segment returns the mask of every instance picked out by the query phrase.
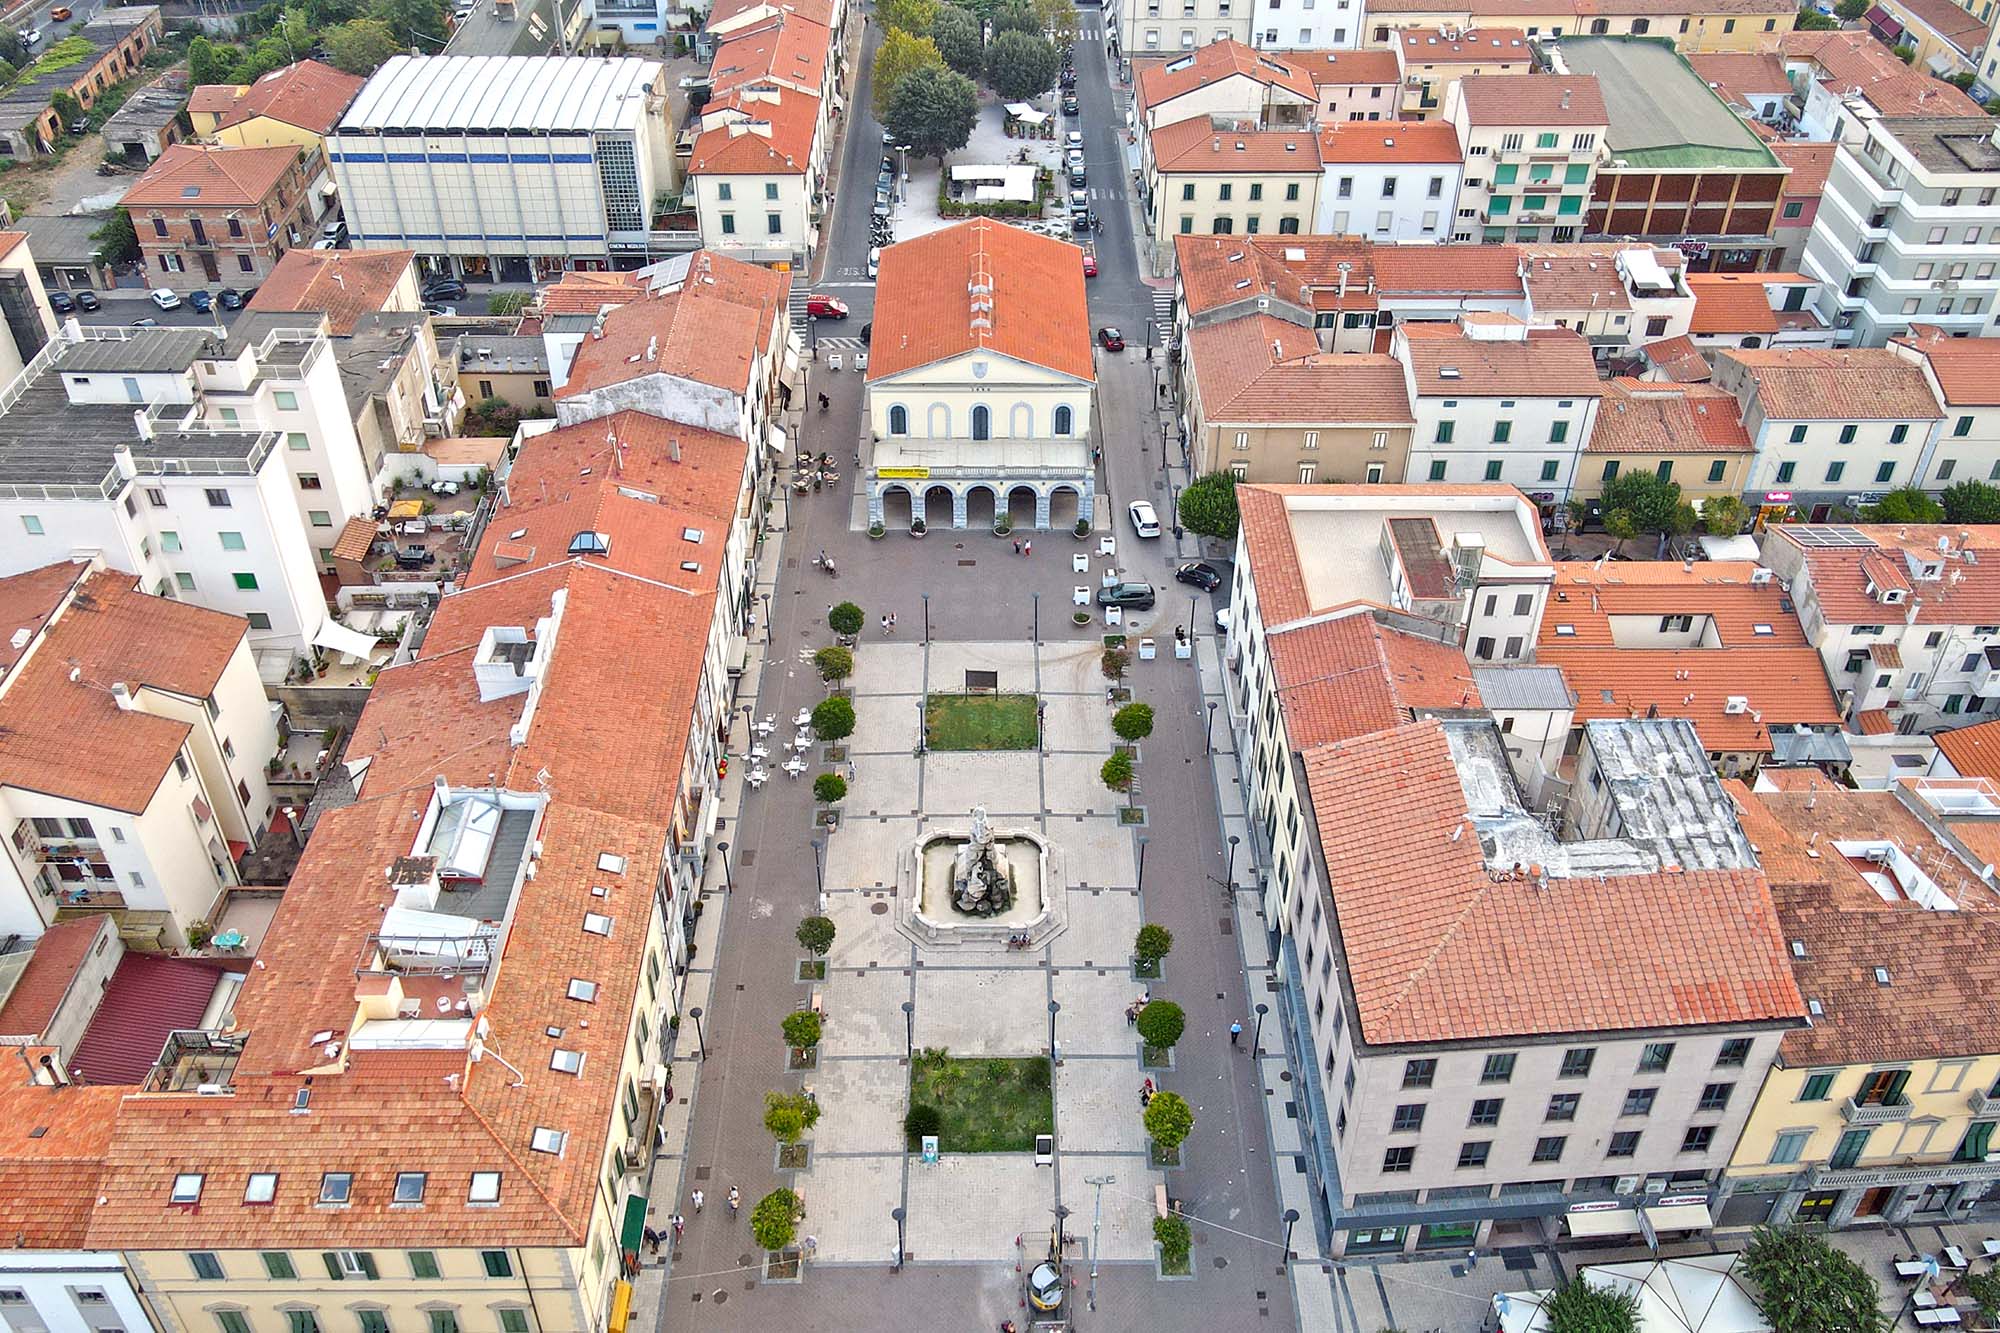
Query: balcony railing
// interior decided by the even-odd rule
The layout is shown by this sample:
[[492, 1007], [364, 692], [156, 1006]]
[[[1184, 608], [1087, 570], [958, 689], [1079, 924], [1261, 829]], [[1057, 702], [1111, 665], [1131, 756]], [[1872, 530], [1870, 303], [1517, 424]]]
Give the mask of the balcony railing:
[[1981, 1118], [2000, 1116], [2000, 1096], [1996, 1096], [1989, 1092], [1974, 1091], [1968, 1099], [1968, 1105], [1973, 1116]]
[[1842, 1104], [1842, 1115], [1845, 1122], [1853, 1125], [1866, 1126], [1899, 1122], [1909, 1118], [1913, 1110], [1912, 1104], [1906, 1097], [1891, 1101], [1861, 1103], [1850, 1097]]

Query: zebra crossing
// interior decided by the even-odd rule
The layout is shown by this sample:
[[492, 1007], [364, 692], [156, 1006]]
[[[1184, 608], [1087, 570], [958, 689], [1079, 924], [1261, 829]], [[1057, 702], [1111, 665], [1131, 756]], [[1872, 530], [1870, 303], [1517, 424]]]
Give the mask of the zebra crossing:
[[853, 353], [867, 346], [859, 336], [819, 336], [813, 344], [820, 352], [833, 351]]
[[789, 295], [789, 305], [788, 312], [791, 326], [802, 338], [806, 337], [808, 321], [806, 310], [807, 299], [810, 294], [808, 289], [795, 281]]
[[1170, 290], [1152, 289], [1153, 318], [1157, 345], [1164, 346], [1171, 344], [1174, 336], [1174, 293]]

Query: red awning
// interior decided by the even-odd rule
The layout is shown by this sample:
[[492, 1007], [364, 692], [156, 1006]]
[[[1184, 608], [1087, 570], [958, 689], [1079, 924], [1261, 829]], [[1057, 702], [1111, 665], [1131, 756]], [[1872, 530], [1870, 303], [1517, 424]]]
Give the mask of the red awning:
[[1866, 16], [1867, 25], [1886, 40], [1892, 42], [1904, 33], [1905, 27], [1894, 15], [1879, 5], [1870, 9]]

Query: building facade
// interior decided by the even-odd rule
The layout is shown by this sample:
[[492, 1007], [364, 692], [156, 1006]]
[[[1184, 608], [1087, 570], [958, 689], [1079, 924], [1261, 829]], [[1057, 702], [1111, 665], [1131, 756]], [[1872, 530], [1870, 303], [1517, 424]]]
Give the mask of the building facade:
[[1466, 161], [1453, 239], [1504, 242], [1574, 241], [1583, 237], [1588, 202], [1592, 197], [1601, 146], [1609, 119], [1595, 77], [1541, 77], [1467, 76], [1455, 82], [1448, 91], [1442, 117], [1456, 128]]
[[1323, 176], [1313, 230], [1324, 234], [1364, 236], [1381, 244], [1445, 240], [1454, 229], [1454, 211], [1462, 183], [1462, 153], [1455, 128], [1449, 122], [1339, 122], [1321, 126], [1318, 137]]
[[156, 286], [188, 292], [218, 283], [245, 288], [256, 286], [273, 271], [286, 249], [307, 242], [314, 213], [307, 184], [320, 170], [317, 153], [284, 145], [262, 148], [213, 148], [185, 144], [169, 146], [119, 202], [131, 217], [148, 274]]

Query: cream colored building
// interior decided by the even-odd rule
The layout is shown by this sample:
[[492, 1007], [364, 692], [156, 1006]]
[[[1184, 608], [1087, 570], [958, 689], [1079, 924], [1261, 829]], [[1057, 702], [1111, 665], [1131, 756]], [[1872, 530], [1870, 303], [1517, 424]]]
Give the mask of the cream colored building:
[[1166, 61], [1149, 63], [1138, 75], [1133, 104], [1137, 123], [1152, 132], [1172, 123], [1203, 117], [1219, 117], [1267, 128], [1306, 127], [1317, 115], [1318, 89], [1302, 63], [1290, 53], [1258, 52], [1238, 41], [1218, 40]]
[[1514, 3], [1510, 0], [1465, 0], [1457, 5], [1433, 0], [1376, 0], [1368, 6], [1369, 24], [1368, 45], [1387, 45], [1395, 28], [1483, 29], [1491, 19], [1522, 30], [1529, 37], [1558, 38], [1567, 35], [1646, 35], [1670, 38], [1681, 53], [1771, 50], [1796, 22], [1796, 9], [1775, 0], [1691, 0], [1683, 7], [1663, 8], [1652, 0], [1549, 0], [1543, 5]]
[[1319, 200], [1322, 168], [1317, 135], [1311, 131], [1231, 130], [1223, 123], [1201, 118], [1168, 125], [1149, 134], [1145, 153], [1147, 219], [1153, 238], [1154, 272], [1161, 277], [1172, 273], [1173, 251], [1170, 236], [1196, 234], [1297, 235], [1311, 230]]
[[1455, 125], [1466, 156], [1453, 239], [1493, 242], [1572, 242], [1581, 238], [1609, 117], [1594, 75], [1524, 77], [1466, 77], [1453, 84], [1446, 96], [1443, 117]]
[[10, 231], [0, 233], [0, 322], [4, 322], [4, 331], [0, 331], [0, 382], [11, 381], [55, 334], [57, 324], [26, 233]]
[[1448, 91], [1464, 76], [1526, 75], [1533, 71], [1535, 60], [1523, 28], [1482, 26], [1473, 29], [1397, 27], [1384, 34], [1389, 45], [1397, 51], [1406, 75], [1402, 96], [1402, 116], [1412, 119], [1439, 118]]
[[340, 72], [316, 60], [307, 60], [267, 73], [250, 85], [203, 85], [192, 90], [187, 110], [195, 136], [224, 146], [245, 147], [289, 146], [312, 152], [323, 149], [325, 140], [366, 80]]

